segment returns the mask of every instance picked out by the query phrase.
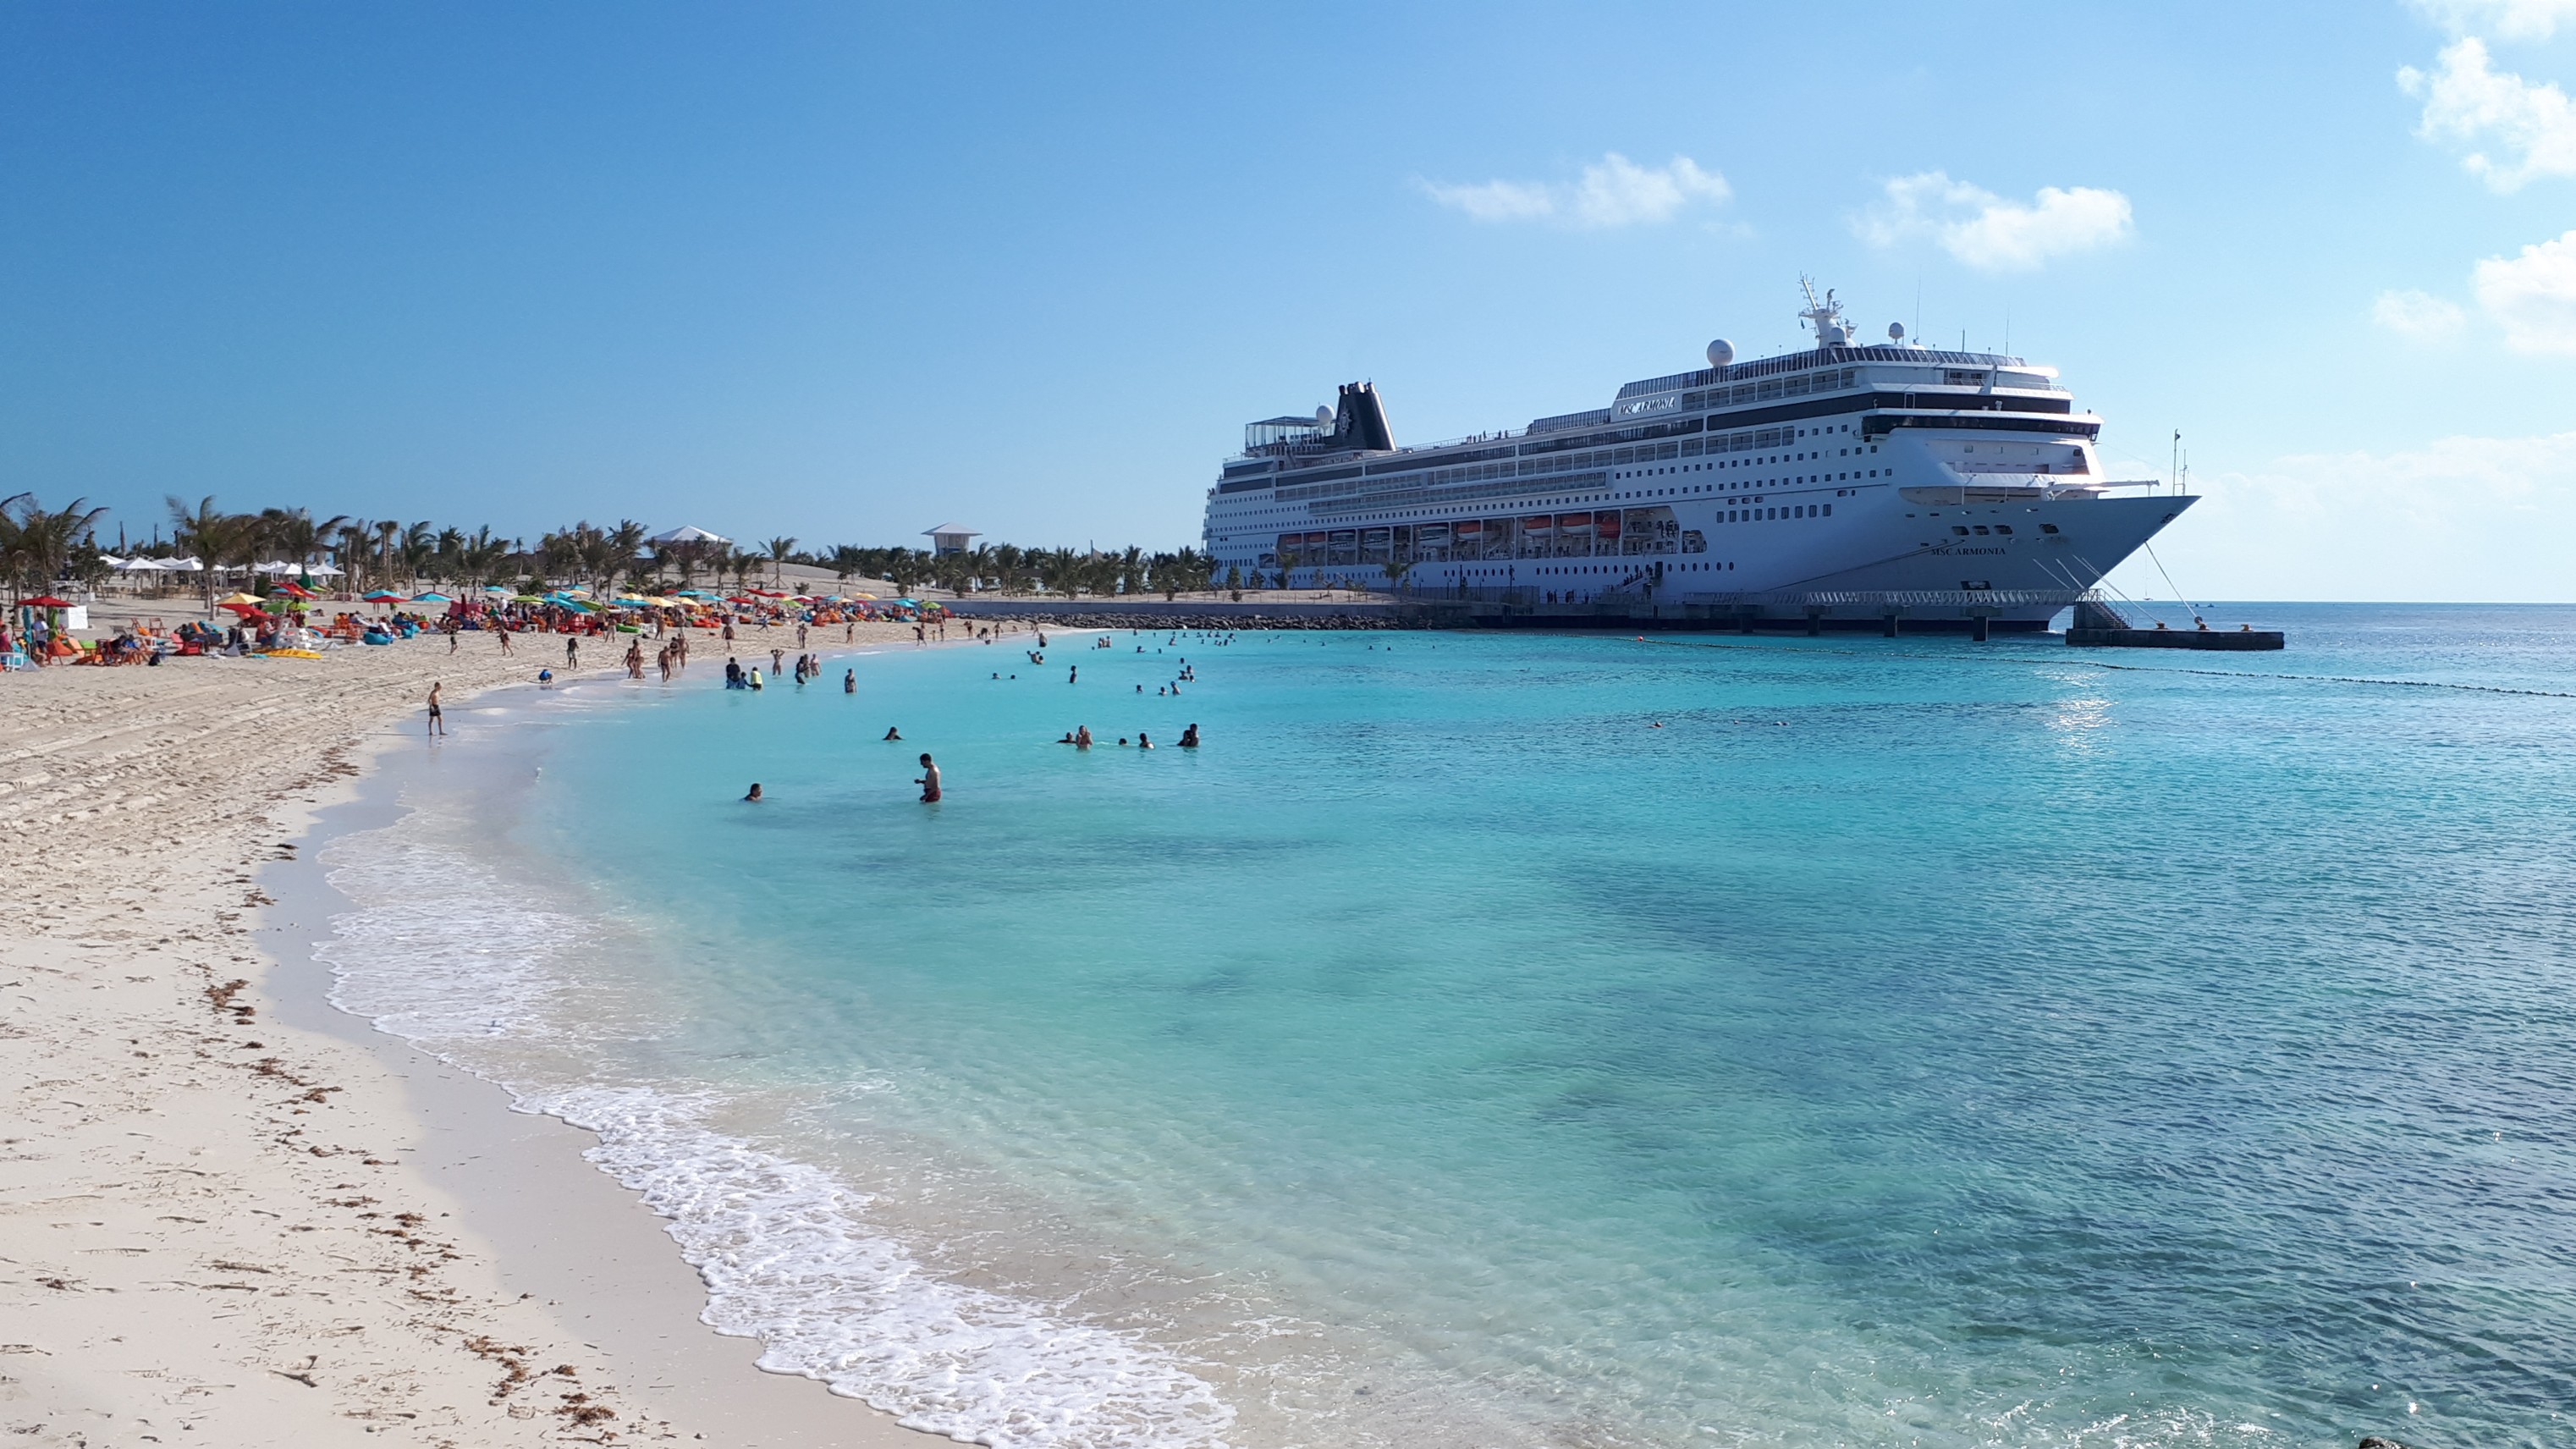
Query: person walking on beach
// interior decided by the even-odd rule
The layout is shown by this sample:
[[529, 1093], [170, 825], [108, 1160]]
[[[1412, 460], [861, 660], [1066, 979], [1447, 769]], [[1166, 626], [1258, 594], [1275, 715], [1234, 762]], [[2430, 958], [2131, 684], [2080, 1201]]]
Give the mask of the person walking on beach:
[[930, 754], [925, 753], [919, 756], [919, 762], [925, 773], [915, 781], [923, 787], [921, 798], [922, 803], [937, 803], [942, 799], [941, 775]]
[[458, 652], [461, 632], [456, 620], [452, 616], [445, 622], [444, 627], [450, 648], [448, 652], [452, 655]]
[[441, 701], [441, 682], [434, 681], [426, 699], [427, 715], [427, 733], [432, 736], [445, 736]]
[[513, 653], [510, 629], [505, 621], [496, 619], [495, 623], [496, 635], [501, 654], [508, 657]]
[[567, 636], [565, 642], [567, 670], [578, 668], [578, 636]]

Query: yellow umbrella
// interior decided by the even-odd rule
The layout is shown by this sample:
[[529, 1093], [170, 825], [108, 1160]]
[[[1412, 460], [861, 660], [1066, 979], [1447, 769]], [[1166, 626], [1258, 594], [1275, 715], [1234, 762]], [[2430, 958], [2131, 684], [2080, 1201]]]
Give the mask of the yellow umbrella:
[[216, 602], [220, 605], [239, 605], [243, 604], [265, 606], [268, 601], [260, 597], [243, 592], [237, 592]]

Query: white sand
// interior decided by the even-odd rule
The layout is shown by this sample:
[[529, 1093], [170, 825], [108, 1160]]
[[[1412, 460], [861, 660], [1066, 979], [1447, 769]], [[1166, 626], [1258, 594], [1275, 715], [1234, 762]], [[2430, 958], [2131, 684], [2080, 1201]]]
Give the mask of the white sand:
[[[666, 1441], [756, 1445], [933, 1445], [865, 1406], [751, 1367], [757, 1346], [699, 1326], [700, 1286], [649, 1213], [579, 1158], [587, 1134], [506, 1111], [500, 1093], [329, 1012], [261, 949], [266, 940], [313, 940], [320, 885], [272, 903], [257, 873], [306, 832], [318, 807], [343, 800], [369, 746], [421, 728], [419, 700], [434, 677], [452, 702], [561, 662], [561, 644], [525, 637], [506, 661], [488, 636], [468, 635], [454, 658], [443, 639], [339, 650], [320, 660], [179, 660], [157, 668], [60, 668], [0, 677], [0, 882], [0, 1445], [416, 1443], [447, 1446]], [[722, 645], [700, 635], [690, 677], [714, 688]], [[862, 626], [880, 640], [910, 639], [909, 629]]]

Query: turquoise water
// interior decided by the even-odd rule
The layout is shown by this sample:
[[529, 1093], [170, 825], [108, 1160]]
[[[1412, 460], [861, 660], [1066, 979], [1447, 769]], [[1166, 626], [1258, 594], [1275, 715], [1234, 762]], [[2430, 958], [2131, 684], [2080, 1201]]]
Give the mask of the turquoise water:
[[[2576, 699], [2492, 689], [2576, 692], [2576, 609], [2276, 608], [2293, 650], [2246, 656], [2081, 653], [2044, 641], [1311, 634], [1057, 636], [1040, 666], [1010, 644], [869, 654], [807, 690], [721, 691], [719, 658], [676, 686], [595, 686], [491, 716], [490, 770], [411, 782], [415, 803], [478, 799], [401, 848], [454, 850], [480, 893], [528, 897], [514, 985], [408, 976], [412, 991], [471, 995], [432, 1036], [575, 1120], [613, 1121], [607, 1164], [657, 1196], [715, 1283], [714, 1321], [771, 1338], [773, 1358], [942, 1428], [1003, 1442], [1852, 1445], [2344, 1445], [2379, 1432], [2435, 1448], [2576, 1443]], [[918, 751], [939, 755], [947, 800], [914, 802]], [[888, 1283], [979, 1295], [922, 1309]], [[1052, 742], [1080, 723], [1102, 739], [1088, 754]]]

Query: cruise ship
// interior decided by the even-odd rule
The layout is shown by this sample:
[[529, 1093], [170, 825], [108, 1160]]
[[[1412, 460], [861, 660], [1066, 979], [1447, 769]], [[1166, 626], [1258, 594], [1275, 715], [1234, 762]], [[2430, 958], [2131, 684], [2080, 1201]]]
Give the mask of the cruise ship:
[[1705, 368], [1625, 384], [1606, 408], [1536, 419], [1523, 429], [1400, 448], [1372, 383], [1342, 385], [1336, 407], [1252, 423], [1208, 494], [1203, 543], [1220, 577], [1295, 589], [1340, 584], [1440, 598], [1499, 600], [1553, 612], [1596, 605], [1608, 612], [1826, 624], [2041, 629], [2196, 500], [2153, 482], [2108, 480], [2096, 449], [2101, 419], [2077, 408], [2054, 369], [2002, 354], [1928, 349], [1890, 325], [1887, 344], [1856, 344], [1836, 298], [1807, 289], [1801, 318], [1815, 345], [1800, 352], [1737, 363], [1726, 340], [1710, 343]]

